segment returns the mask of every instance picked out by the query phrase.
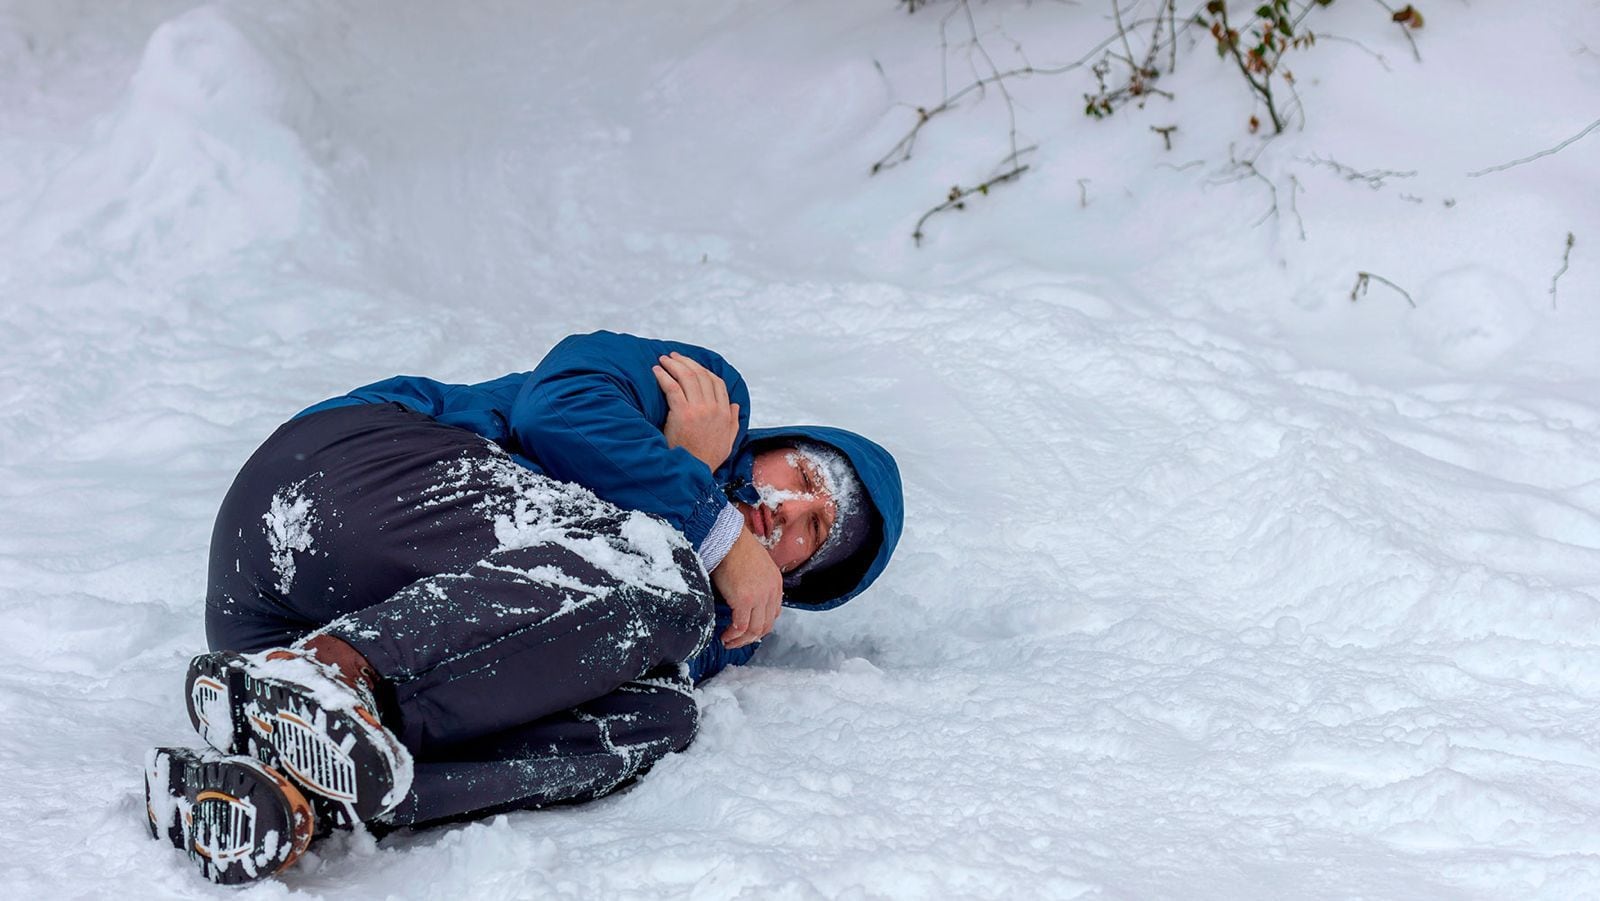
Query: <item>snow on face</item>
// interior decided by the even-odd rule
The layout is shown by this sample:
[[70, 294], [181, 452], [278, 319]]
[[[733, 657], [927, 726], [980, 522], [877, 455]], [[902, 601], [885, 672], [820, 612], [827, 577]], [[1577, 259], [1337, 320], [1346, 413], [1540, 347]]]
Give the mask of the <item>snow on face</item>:
[[794, 448], [791, 465], [796, 465], [803, 459], [821, 477], [823, 490], [830, 496], [841, 515], [853, 515], [859, 508], [861, 483], [844, 455], [830, 448], [807, 444]]
[[824, 544], [840, 510], [831, 486], [847, 486], [848, 482], [830, 473], [821, 459], [796, 448], [774, 448], [756, 455], [752, 473], [752, 483], [759, 496], [755, 505], [738, 504], [750, 529], [768, 551], [781, 570], [788, 572], [804, 563]]

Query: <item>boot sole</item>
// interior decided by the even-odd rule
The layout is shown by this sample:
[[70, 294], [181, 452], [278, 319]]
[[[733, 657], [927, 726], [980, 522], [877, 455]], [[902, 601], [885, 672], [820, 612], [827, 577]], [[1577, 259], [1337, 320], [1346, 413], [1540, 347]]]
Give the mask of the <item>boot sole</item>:
[[146, 757], [145, 786], [149, 831], [154, 839], [164, 838], [188, 855], [206, 879], [220, 884], [233, 885], [256, 881], [273, 875], [292, 865], [309, 847], [315, 828], [315, 817], [309, 799], [281, 775], [250, 757], [228, 757], [178, 748], [156, 748]]
[[208, 743], [228, 753], [247, 754], [277, 769], [308, 792], [343, 806], [354, 820], [366, 821], [394, 807], [409, 789], [411, 778], [410, 754], [365, 706], [327, 707], [318, 701], [316, 688], [262, 672], [263, 666], [232, 652], [215, 652], [197, 657], [191, 664], [187, 696], [191, 721]]

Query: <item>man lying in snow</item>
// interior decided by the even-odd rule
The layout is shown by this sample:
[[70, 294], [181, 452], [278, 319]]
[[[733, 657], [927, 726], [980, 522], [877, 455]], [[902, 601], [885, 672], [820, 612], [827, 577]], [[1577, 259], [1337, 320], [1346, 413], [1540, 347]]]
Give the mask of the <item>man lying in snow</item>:
[[326, 830], [361, 820], [381, 829], [605, 796], [692, 740], [699, 716], [691, 688], [727, 665], [747, 663], [783, 606], [825, 611], [858, 595], [884, 570], [900, 534], [903, 506], [897, 467], [885, 449], [848, 431], [812, 426], [747, 430], [749, 399], [742, 377], [718, 355], [691, 345], [602, 332], [565, 339], [533, 370], [470, 386], [399, 376], [313, 406], [279, 428], [246, 463], [222, 504], [212, 539], [206, 625], [211, 651], [192, 660], [185, 691], [191, 721], [210, 749], [158, 748], [146, 760], [146, 791], [152, 835], [171, 839], [213, 881], [238, 884], [282, 871]]

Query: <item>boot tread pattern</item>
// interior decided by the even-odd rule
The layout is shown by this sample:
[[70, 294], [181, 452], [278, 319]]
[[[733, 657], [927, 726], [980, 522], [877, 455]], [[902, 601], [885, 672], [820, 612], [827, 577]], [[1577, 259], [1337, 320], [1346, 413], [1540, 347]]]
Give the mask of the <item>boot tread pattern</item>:
[[310, 803], [294, 786], [270, 768], [251, 758], [183, 748], [158, 748], [147, 757], [145, 787], [151, 837], [164, 838], [187, 855], [207, 879], [220, 884], [240, 884], [273, 875], [294, 863], [309, 845], [315, 829], [315, 817]]

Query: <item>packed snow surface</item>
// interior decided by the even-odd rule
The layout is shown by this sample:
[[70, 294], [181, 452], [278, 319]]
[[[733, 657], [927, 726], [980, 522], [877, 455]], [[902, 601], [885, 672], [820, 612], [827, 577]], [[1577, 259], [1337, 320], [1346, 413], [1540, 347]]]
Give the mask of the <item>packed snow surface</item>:
[[[310, 403], [397, 372], [471, 382], [529, 368], [564, 334], [606, 328], [687, 340], [722, 351], [752, 386], [755, 425], [820, 422], [858, 429], [896, 452], [907, 484], [906, 537], [882, 581], [839, 611], [785, 613], [755, 661], [701, 687], [702, 735], [626, 792], [595, 803], [387, 837], [340, 835], [242, 898], [1582, 898], [1600, 894], [1600, 133], [1517, 166], [1468, 175], [1557, 146], [1600, 116], [1600, 1], [1428, 2], [1413, 51], [1379, 4], [1333, 3], [1307, 22], [1330, 37], [1293, 57], [1301, 116], [1279, 137], [1250, 133], [1251, 93], [1201, 30], [1186, 31], [1164, 90], [1101, 121], [1079, 115], [1094, 78], [1084, 70], [1009, 84], [1030, 171], [909, 234], [953, 184], [976, 184], [1006, 152], [1009, 117], [996, 89], [928, 122], [909, 161], [866, 174], [941, 94], [998, 65], [1071, 63], [1114, 32], [1108, 3], [934, 2], [911, 15], [892, 0], [573, 4], [507, 2], [5, 0], [0, 6], [0, 473], [0, 880], [15, 897], [216, 897], [182, 856], [146, 835], [140, 764], [150, 746], [194, 743], [181, 698], [185, 661], [204, 646], [201, 612], [211, 520], [235, 470], [278, 423]], [[301, 548], [287, 497], [284, 552]]]

